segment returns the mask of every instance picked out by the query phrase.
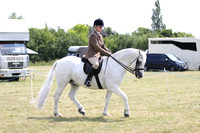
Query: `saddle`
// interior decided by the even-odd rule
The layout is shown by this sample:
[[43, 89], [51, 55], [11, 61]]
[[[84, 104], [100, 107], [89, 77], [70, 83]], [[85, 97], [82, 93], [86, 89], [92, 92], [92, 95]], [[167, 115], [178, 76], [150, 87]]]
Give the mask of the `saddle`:
[[[99, 65], [98, 69], [94, 72], [94, 74], [97, 84], [99, 88], [99, 89], [103, 89], [102, 85], [101, 85], [98, 75], [100, 72], [102, 67], [103, 61], [100, 56], [99, 61]], [[83, 57], [81, 61], [84, 62], [83, 71], [86, 73], [84, 74], [88, 74], [90, 71], [92, 67], [92, 64], [88, 61], [90, 60], [86, 59]]]

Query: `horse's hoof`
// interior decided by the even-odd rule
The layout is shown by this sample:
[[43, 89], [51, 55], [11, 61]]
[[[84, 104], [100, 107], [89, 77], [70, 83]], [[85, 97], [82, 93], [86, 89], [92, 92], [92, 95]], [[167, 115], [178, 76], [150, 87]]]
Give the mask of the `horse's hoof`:
[[62, 117], [62, 114], [60, 113], [54, 113], [54, 116], [58, 117]]
[[129, 117], [129, 114], [124, 114], [125, 117]]
[[124, 111], [124, 115], [125, 117], [129, 117], [129, 110], [127, 109], [125, 110]]
[[77, 110], [79, 111], [79, 113], [85, 116], [85, 111], [81, 109]]
[[81, 113], [84, 117], [85, 116], [85, 112], [80, 112], [80, 115]]
[[112, 116], [108, 113], [103, 113], [103, 116]]

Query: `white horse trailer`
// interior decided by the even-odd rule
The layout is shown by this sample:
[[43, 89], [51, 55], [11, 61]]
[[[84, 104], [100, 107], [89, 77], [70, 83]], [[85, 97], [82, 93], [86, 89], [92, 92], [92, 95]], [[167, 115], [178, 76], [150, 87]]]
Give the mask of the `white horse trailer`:
[[195, 70], [199, 69], [200, 71], [200, 39], [194, 38], [149, 38], [148, 41], [149, 53], [167, 53], [172, 54], [176, 56], [182, 60], [182, 61], [187, 62], [190, 71], [191, 70]]
[[82, 58], [86, 52], [88, 47], [89, 46], [70, 46], [68, 49], [68, 56], [76, 56]]

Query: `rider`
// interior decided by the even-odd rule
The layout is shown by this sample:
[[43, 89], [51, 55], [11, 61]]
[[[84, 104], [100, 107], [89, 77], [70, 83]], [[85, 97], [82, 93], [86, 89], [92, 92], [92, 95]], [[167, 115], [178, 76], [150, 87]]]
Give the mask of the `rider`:
[[85, 82], [83, 83], [87, 86], [90, 87], [91, 85], [90, 83], [93, 75], [96, 70], [98, 69], [99, 65], [99, 59], [101, 55], [106, 56], [110, 56], [111, 54], [110, 50], [106, 47], [103, 41], [102, 35], [99, 33], [101, 32], [104, 25], [104, 21], [99, 18], [94, 21], [94, 32], [93, 30], [89, 37], [89, 42], [87, 52], [86, 50], [85, 58], [89, 60], [89, 61], [92, 65], [92, 67], [87, 77]]

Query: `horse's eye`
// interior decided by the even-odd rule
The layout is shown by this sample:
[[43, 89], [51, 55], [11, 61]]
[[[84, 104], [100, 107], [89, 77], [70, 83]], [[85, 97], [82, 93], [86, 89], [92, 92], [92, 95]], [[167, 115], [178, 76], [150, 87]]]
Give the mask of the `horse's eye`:
[[140, 64], [142, 61], [142, 57], [139, 57], [138, 60]]

